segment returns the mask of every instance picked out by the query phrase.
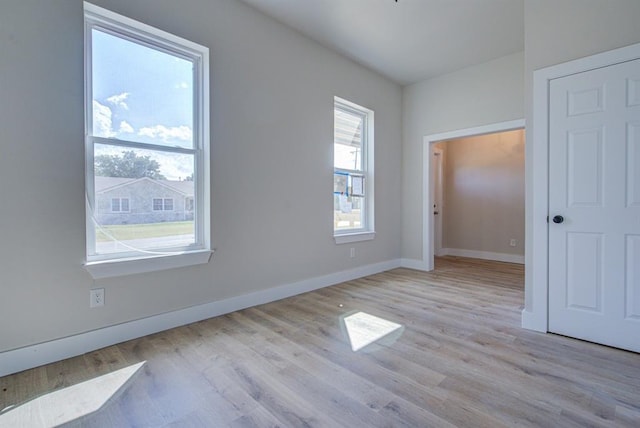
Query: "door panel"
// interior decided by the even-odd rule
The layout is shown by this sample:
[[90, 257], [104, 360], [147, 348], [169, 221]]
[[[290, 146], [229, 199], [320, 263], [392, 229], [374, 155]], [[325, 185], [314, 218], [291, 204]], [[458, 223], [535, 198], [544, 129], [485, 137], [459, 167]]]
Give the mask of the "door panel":
[[603, 242], [603, 234], [587, 233], [567, 233], [567, 308], [578, 309], [596, 312], [602, 312], [602, 306]]
[[585, 130], [568, 133], [568, 147], [567, 164], [566, 169], [568, 173], [568, 206], [602, 206], [602, 173], [603, 155], [602, 128], [595, 129]]
[[564, 217], [564, 222], [549, 222], [549, 331], [640, 352], [640, 59], [557, 79], [550, 82], [549, 177], [549, 214], [551, 219], [559, 215]]
[[625, 282], [626, 289], [627, 303], [625, 318], [640, 320], [640, 235], [629, 235], [627, 238], [627, 260]]
[[603, 86], [598, 86], [596, 87], [578, 90], [572, 90], [567, 92], [568, 101], [567, 106], [568, 117], [599, 112], [604, 110], [603, 105]]
[[636, 106], [640, 105], [640, 79], [633, 78], [629, 78], [627, 81], [627, 106], [629, 107]]
[[626, 156], [627, 160], [627, 177], [626, 181], [627, 193], [627, 207], [640, 206], [640, 123], [636, 124], [629, 124], [627, 135], [628, 139], [627, 144], [627, 152]]

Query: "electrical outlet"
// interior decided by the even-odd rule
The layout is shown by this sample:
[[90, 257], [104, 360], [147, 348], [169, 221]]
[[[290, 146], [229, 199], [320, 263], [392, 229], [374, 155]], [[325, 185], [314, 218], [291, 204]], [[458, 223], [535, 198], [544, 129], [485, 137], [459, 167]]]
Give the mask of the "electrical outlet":
[[90, 308], [99, 307], [104, 306], [105, 302], [105, 293], [104, 288], [100, 288], [98, 289], [91, 289], [90, 292]]
[[510, 241], [509, 245], [512, 247], [516, 247], [516, 243], [517, 243], [516, 239], [510, 239]]
[[355, 248], [351, 247], [353, 248], [350, 248], [350, 258], [354, 258], [355, 256]]

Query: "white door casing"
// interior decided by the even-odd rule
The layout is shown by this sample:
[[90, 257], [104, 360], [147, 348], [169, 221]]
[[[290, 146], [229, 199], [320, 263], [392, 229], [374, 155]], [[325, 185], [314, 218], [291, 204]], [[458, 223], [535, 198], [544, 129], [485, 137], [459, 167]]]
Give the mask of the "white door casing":
[[443, 150], [440, 148], [433, 147], [432, 162], [433, 174], [432, 178], [433, 190], [434, 240], [434, 255], [438, 256], [442, 255], [443, 221], [444, 210], [443, 201]]
[[525, 119], [518, 119], [503, 122], [429, 135], [423, 137], [423, 157], [422, 159], [423, 171], [422, 181], [423, 185], [423, 189], [428, 189], [428, 195], [426, 191], [422, 198], [422, 259], [418, 261], [403, 259], [403, 266], [409, 267], [420, 270], [429, 271], [434, 269], [434, 227], [433, 204], [434, 198], [432, 184], [432, 145], [444, 141], [514, 130], [525, 128]]
[[549, 82], [549, 280], [548, 311], [549, 331], [640, 352], [640, 59], [554, 79]]

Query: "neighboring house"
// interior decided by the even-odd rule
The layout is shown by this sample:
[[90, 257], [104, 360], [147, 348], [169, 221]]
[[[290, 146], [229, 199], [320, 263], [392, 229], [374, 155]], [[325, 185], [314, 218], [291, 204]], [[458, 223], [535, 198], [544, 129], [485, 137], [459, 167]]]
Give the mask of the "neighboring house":
[[193, 220], [194, 208], [194, 183], [190, 181], [155, 180], [147, 177], [139, 178], [100, 177], [96, 175], [95, 182], [96, 206], [94, 210], [95, 221], [99, 224], [107, 225], [116, 224], [137, 224]]

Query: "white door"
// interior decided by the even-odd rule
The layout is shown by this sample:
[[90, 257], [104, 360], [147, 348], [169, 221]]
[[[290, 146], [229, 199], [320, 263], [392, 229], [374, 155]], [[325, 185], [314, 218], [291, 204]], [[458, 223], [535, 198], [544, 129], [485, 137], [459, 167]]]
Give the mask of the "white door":
[[434, 249], [434, 254], [438, 256], [442, 255], [442, 238], [443, 192], [443, 172], [442, 168], [443, 158], [443, 149], [434, 147], [432, 154], [432, 169], [433, 173], [432, 182], [434, 187], [433, 192], [433, 207]]
[[640, 352], [640, 59], [552, 80], [550, 84], [549, 209], [549, 331], [608, 345]]

